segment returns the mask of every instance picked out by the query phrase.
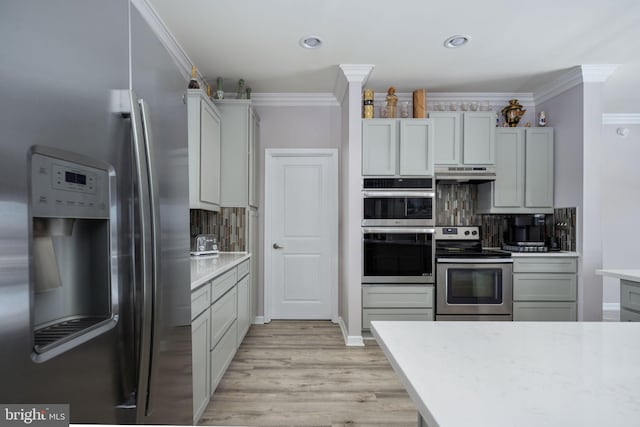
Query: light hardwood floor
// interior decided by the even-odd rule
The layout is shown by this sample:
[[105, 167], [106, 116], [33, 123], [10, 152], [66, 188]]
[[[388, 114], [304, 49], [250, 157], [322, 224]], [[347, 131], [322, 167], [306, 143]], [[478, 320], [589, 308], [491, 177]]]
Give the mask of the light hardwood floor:
[[366, 340], [366, 347], [346, 347], [339, 326], [327, 321], [273, 321], [265, 325], [252, 325], [248, 333], [203, 415], [200, 425], [251, 426], [416, 426], [417, 410], [377, 344], [372, 340]]

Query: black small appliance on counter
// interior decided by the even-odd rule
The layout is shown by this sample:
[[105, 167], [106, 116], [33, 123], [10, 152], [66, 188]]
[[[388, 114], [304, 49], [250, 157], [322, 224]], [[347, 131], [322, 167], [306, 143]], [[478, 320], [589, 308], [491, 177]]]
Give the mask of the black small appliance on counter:
[[517, 215], [507, 218], [507, 227], [504, 233], [503, 238], [504, 242], [503, 249], [513, 252], [546, 252], [549, 250], [545, 242], [545, 216], [542, 214], [534, 214], [530, 215]]

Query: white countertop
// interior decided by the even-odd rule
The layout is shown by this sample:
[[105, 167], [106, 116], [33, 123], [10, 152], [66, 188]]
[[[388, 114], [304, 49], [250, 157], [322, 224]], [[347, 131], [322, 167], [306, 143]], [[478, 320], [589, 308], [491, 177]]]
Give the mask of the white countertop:
[[512, 322], [392, 322], [373, 321], [372, 331], [429, 427], [457, 427], [480, 426], [503, 427], [547, 427], [588, 426], [626, 427], [640, 424], [640, 339], [640, 323]]
[[191, 256], [191, 290], [194, 290], [213, 278], [236, 266], [243, 261], [250, 258], [250, 254], [246, 252], [221, 252], [216, 256]]
[[579, 254], [577, 252], [563, 251], [557, 251], [553, 252], [542, 252], [538, 253], [532, 252], [511, 252], [513, 258], [528, 257], [579, 257]]
[[596, 270], [596, 274], [599, 275], [631, 281], [640, 282], [640, 269], [599, 269], [601, 270]]

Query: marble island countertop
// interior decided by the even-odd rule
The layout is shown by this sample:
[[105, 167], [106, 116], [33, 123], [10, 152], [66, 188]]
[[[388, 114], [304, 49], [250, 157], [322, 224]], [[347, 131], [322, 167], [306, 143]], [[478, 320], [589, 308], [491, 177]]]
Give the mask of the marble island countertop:
[[598, 275], [626, 280], [640, 282], [640, 269], [601, 269], [596, 271], [597, 276]]
[[428, 427], [456, 427], [481, 426], [504, 427], [563, 427], [570, 426], [593, 427], [599, 426], [618, 427], [637, 425], [640, 419], [640, 341], [634, 338], [640, 335], [640, 323], [512, 322], [389, 322], [373, 321], [372, 332], [412, 398]]
[[191, 291], [193, 291], [208, 281], [215, 277], [236, 266], [243, 261], [250, 258], [250, 254], [246, 252], [221, 252], [216, 256], [191, 256]]

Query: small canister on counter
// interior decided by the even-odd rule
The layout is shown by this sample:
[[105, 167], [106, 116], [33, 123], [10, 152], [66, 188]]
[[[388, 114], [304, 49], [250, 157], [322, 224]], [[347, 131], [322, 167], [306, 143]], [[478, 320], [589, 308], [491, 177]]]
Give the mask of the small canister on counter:
[[413, 91], [413, 118], [426, 118], [426, 91], [423, 89], [420, 89]]
[[371, 89], [365, 89], [363, 93], [363, 118], [367, 119], [368, 118], [374, 118], [374, 103], [373, 105], [374, 97], [374, 91]]

